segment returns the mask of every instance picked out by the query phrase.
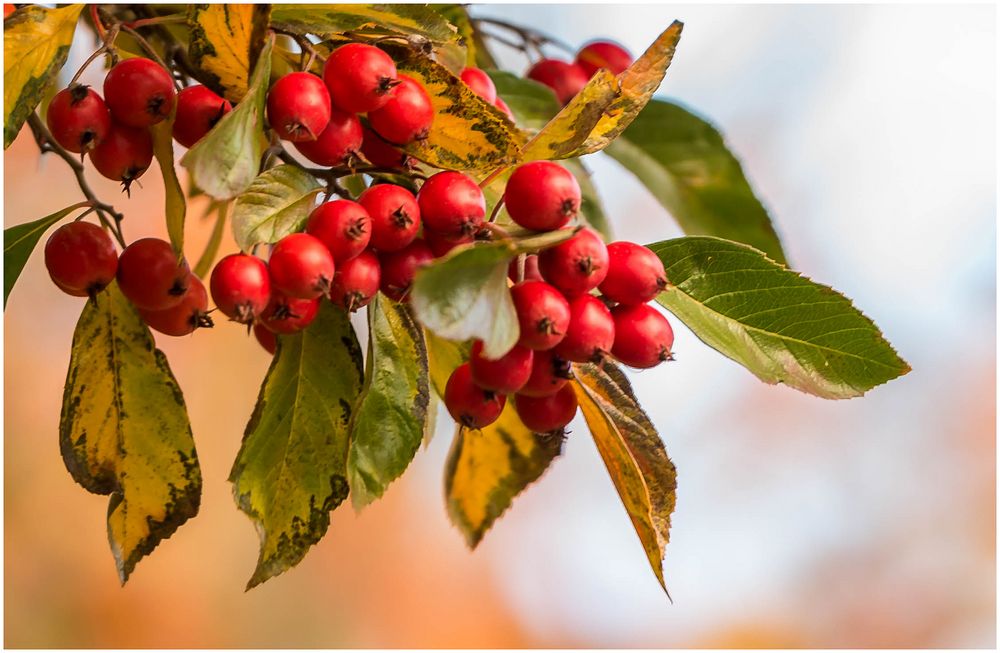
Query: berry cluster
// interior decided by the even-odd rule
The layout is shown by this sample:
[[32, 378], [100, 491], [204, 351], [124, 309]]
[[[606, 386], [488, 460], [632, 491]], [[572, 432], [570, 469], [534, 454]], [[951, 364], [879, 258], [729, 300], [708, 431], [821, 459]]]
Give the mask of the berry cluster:
[[526, 76], [552, 89], [560, 103], [566, 104], [581, 90], [598, 70], [603, 68], [615, 75], [620, 74], [632, 64], [632, 58], [629, 52], [619, 45], [609, 41], [595, 41], [584, 46], [578, 53], [573, 63], [551, 58], [542, 59], [529, 69]]

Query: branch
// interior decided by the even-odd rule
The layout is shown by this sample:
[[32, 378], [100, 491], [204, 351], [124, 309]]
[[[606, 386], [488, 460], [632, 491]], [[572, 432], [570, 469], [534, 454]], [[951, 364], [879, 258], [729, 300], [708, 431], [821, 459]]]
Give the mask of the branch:
[[[531, 46], [540, 54], [544, 56], [541, 50], [542, 45], [552, 45], [561, 49], [568, 53], [575, 55], [576, 49], [564, 42], [554, 38], [540, 31], [514, 24], [500, 19], [490, 18], [478, 18], [471, 21], [475, 28], [481, 30], [481, 25], [490, 25], [508, 30], [521, 38], [525, 46]], [[483, 32], [483, 34], [503, 42], [496, 35]]]

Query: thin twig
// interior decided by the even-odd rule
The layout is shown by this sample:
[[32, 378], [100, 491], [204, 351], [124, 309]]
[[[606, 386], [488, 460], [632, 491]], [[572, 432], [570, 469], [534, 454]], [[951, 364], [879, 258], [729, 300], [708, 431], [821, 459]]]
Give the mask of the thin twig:
[[[280, 29], [272, 26], [271, 28], [274, 32], [288, 36], [295, 40], [302, 52], [302, 61], [300, 64], [301, 70], [308, 71], [311, 67], [314, 60], [318, 59], [321, 63], [325, 64], [326, 58], [318, 52], [311, 41], [305, 36], [294, 32]], [[306, 55], [308, 55], [308, 59], [306, 62]]]
[[490, 18], [478, 18], [472, 21], [473, 26], [478, 29], [481, 24], [492, 25], [510, 31], [518, 35], [524, 42], [537, 48], [542, 45], [549, 44], [553, 45], [569, 53], [575, 54], [576, 49], [562, 41], [537, 30], [514, 24], [500, 19]]
[[113, 61], [117, 60], [117, 54], [114, 47], [114, 41], [119, 31], [119, 27], [116, 23], [108, 30], [104, 34], [102, 38], [102, 44], [81, 66], [77, 71], [67, 86], [73, 86], [78, 80], [91, 63], [103, 54], [110, 53]]
[[170, 15], [145, 18], [125, 23], [125, 25], [131, 29], [138, 29], [143, 27], [173, 23], [178, 23], [185, 22], [188, 18], [183, 14], [174, 14]]

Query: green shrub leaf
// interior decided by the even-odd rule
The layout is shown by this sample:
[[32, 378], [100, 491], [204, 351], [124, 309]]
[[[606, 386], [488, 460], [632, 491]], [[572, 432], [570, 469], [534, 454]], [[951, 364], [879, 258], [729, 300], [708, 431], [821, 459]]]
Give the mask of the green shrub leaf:
[[232, 217], [232, 228], [237, 245], [244, 251], [249, 251], [252, 246], [258, 243], [274, 243], [289, 234], [300, 230], [313, 208], [316, 196], [323, 188], [313, 176], [292, 165], [279, 165], [260, 174], [245, 192], [236, 199]]
[[171, 115], [170, 119], [162, 122], [150, 128], [154, 147], [154, 153], [160, 169], [164, 184], [166, 226], [169, 239], [178, 256], [183, 256], [184, 232], [186, 209], [185, 196], [177, 175], [174, 162], [172, 133], [175, 115]]
[[79, 203], [63, 209], [34, 221], [13, 226], [4, 230], [4, 307], [11, 291], [32, 252], [45, 231], [74, 210], [84, 207], [88, 203]]

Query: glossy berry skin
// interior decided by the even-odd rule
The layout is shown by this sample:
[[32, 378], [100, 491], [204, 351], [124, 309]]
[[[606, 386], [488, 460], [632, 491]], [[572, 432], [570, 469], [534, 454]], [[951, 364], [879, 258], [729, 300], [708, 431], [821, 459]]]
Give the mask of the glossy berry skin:
[[329, 295], [330, 300], [336, 305], [349, 312], [353, 312], [370, 303], [379, 289], [381, 280], [381, 270], [379, 260], [371, 250], [366, 250], [357, 256], [342, 263], [338, 263]]
[[529, 349], [516, 345], [502, 357], [494, 360], [486, 358], [483, 354], [483, 342], [477, 339], [472, 345], [469, 362], [473, 381], [481, 388], [503, 394], [509, 394], [519, 391], [528, 381], [532, 372], [532, 363], [534, 359], [534, 352]]
[[149, 130], [142, 128], [135, 128], [120, 124], [113, 124], [103, 141], [91, 150], [89, 154], [91, 162], [102, 176], [122, 183], [127, 192], [132, 182], [144, 174], [153, 159], [153, 146]]
[[581, 190], [574, 176], [559, 164], [548, 161], [534, 161], [519, 166], [509, 179], [504, 196], [505, 205], [512, 220], [524, 228], [539, 231], [548, 231], [561, 228], [577, 215], [581, 201]]
[[353, 113], [368, 113], [383, 107], [390, 99], [398, 82], [398, 77], [395, 64], [388, 55], [374, 46], [358, 43], [349, 43], [334, 50], [328, 58], [323, 71], [323, 78], [333, 103], [343, 111]]
[[345, 199], [340, 199], [320, 204], [312, 211], [306, 225], [306, 232], [320, 240], [328, 249], [338, 266], [344, 262], [359, 255], [367, 247], [371, 237], [371, 217], [361, 204]]
[[387, 296], [396, 301], [403, 301], [407, 299], [416, 273], [419, 268], [433, 261], [434, 255], [423, 239], [416, 239], [412, 243], [402, 250], [384, 253], [379, 256], [381, 271], [380, 290]]
[[331, 103], [329, 94], [322, 81], [316, 76], [306, 72], [294, 72], [281, 77], [271, 88], [267, 97], [267, 117], [269, 125], [277, 132], [280, 138], [293, 142], [311, 141], [316, 139], [328, 125], [331, 115]]
[[120, 254], [117, 273], [117, 282], [122, 292], [137, 308], [150, 311], [165, 310], [181, 303], [191, 283], [191, 273], [187, 262], [183, 258], [179, 260], [171, 245], [166, 241], [155, 238], [145, 238], [133, 242]]
[[650, 305], [646, 304], [629, 305], [621, 304], [611, 309], [615, 324], [615, 340], [611, 352], [622, 363], [635, 368], [651, 368], [666, 360], [672, 360], [671, 350], [674, 337], [672, 329], [666, 318]]
[[426, 228], [452, 239], [475, 235], [484, 222], [486, 207], [484, 195], [476, 182], [468, 176], [458, 172], [444, 171], [431, 176], [423, 185], [417, 195], [421, 216]]
[[434, 118], [434, 111], [429, 94], [416, 80], [404, 75], [399, 75], [399, 84], [393, 91], [389, 100], [380, 108], [368, 113], [369, 124], [376, 133], [389, 143], [397, 145], [404, 145], [427, 137]]
[[594, 41], [584, 46], [578, 53], [574, 63], [583, 70], [589, 79], [597, 70], [603, 68], [608, 70], [616, 76], [620, 74], [632, 64], [633, 60], [631, 54], [617, 43], [606, 41]]
[[542, 281], [524, 281], [513, 286], [510, 291], [518, 318], [520, 327], [520, 338], [518, 344], [537, 351], [550, 349], [557, 345], [563, 338], [569, 325], [570, 313], [568, 302], [556, 288]]
[[111, 128], [111, 117], [108, 109], [101, 96], [87, 86], [76, 84], [57, 93], [49, 104], [46, 120], [50, 132], [57, 143], [67, 150], [74, 153], [83, 153], [89, 151], [102, 142]]
[[260, 259], [251, 255], [236, 252], [223, 258], [214, 267], [210, 281], [210, 288], [213, 301], [218, 309], [231, 320], [244, 324], [250, 324], [266, 309], [271, 293], [271, 283], [267, 265]]
[[392, 184], [380, 184], [368, 188], [359, 196], [358, 201], [367, 211], [371, 219], [371, 231], [370, 246], [382, 252], [398, 251], [413, 242], [421, 226], [421, 214], [416, 198], [405, 188]]
[[258, 342], [267, 352], [273, 356], [275, 354], [277, 345], [276, 335], [261, 324], [258, 323], [253, 326], [253, 332]]
[[512, 122], [516, 123], [516, 116], [504, 100], [503, 100], [498, 96], [493, 103], [495, 107], [502, 111], [510, 120]]
[[624, 304], [640, 304], [651, 300], [665, 288], [667, 281], [664, 267], [658, 256], [646, 247], [628, 241], [619, 241], [608, 245], [609, 262], [607, 275], [599, 287], [602, 294], [612, 301]]
[[473, 243], [475, 239], [472, 234], [462, 236], [455, 238], [425, 229], [423, 236], [435, 257], [440, 258], [446, 255], [453, 249], [461, 245]]
[[172, 133], [174, 139], [184, 147], [190, 148], [202, 138], [221, 120], [223, 116], [232, 110], [231, 103], [218, 95], [204, 85], [194, 85], [183, 89], [177, 94], [177, 111]]
[[591, 228], [583, 228], [567, 241], [538, 254], [539, 269], [544, 279], [557, 288], [568, 298], [584, 294], [597, 287], [607, 276], [609, 257], [607, 248], [599, 234]]
[[54, 284], [58, 289], [62, 291], [68, 295], [76, 297], [87, 297], [91, 294], [84, 290], [77, 290], [63, 285], [54, 279], [53, 280]]
[[328, 293], [335, 271], [335, 262], [329, 250], [319, 239], [306, 233], [293, 233], [281, 239], [272, 249], [268, 265], [273, 289], [297, 299], [314, 299]]
[[460, 77], [465, 84], [475, 93], [484, 99], [487, 103], [494, 103], [497, 98], [496, 88], [494, 83], [490, 77], [481, 69], [474, 67], [467, 67], [461, 71]]
[[600, 299], [588, 294], [578, 296], [570, 302], [570, 322], [565, 337], [556, 347], [554, 351], [563, 358], [573, 362], [598, 362], [607, 354], [611, 352], [615, 338], [615, 323], [610, 311]]
[[177, 337], [189, 335], [199, 328], [213, 327], [213, 322], [208, 313], [208, 296], [203, 284], [193, 273], [189, 278], [189, 287], [182, 299], [176, 306], [159, 311], [151, 311], [139, 309], [140, 315], [145, 323], [151, 328], [166, 335]]
[[115, 278], [118, 265], [118, 256], [110, 236], [100, 227], [91, 223], [75, 220], [56, 229], [46, 242], [44, 253], [45, 264], [50, 276], [58, 287], [69, 294], [83, 296], [98, 292], [107, 286]]
[[104, 82], [104, 98], [114, 122], [138, 128], [148, 127], [167, 119], [173, 110], [176, 99], [176, 92], [171, 74], [157, 63], [149, 59], [137, 57], [120, 61], [108, 72]]
[[375, 166], [382, 167], [408, 169], [416, 165], [416, 161], [396, 147], [390, 144], [369, 128], [363, 126], [363, 139], [361, 150], [364, 157]]
[[356, 115], [343, 112], [332, 108], [326, 128], [322, 131], [314, 141], [303, 141], [295, 143], [296, 149], [309, 160], [319, 165], [328, 167], [339, 166], [351, 166], [355, 164], [363, 142], [363, 133], [360, 121]]
[[523, 279], [518, 279], [519, 269], [518, 257], [514, 258], [509, 265], [508, 272], [508, 277], [515, 283], [522, 281], [544, 281], [539, 268], [539, 259], [538, 255], [532, 254], [524, 256], [524, 275]]
[[319, 299], [299, 299], [289, 297], [280, 292], [272, 291], [271, 297], [265, 309], [258, 318], [261, 324], [270, 331], [277, 334], [290, 334], [305, 329], [315, 318], [319, 309]]
[[565, 105], [587, 84], [589, 77], [585, 71], [577, 65], [554, 59], [543, 59], [530, 68], [525, 77], [529, 78], [551, 88], [561, 104]]
[[572, 370], [570, 362], [558, 355], [552, 350], [535, 352], [531, 373], [528, 380], [518, 393], [525, 396], [536, 397], [549, 396], [559, 391], [572, 377]]
[[578, 407], [576, 396], [571, 386], [567, 385], [554, 394], [543, 397], [531, 397], [520, 394], [514, 395], [514, 404], [518, 415], [525, 426], [536, 433], [546, 433], [562, 429], [570, 423], [575, 415]]
[[481, 429], [496, 421], [502, 412], [506, 402], [506, 396], [481, 388], [473, 382], [469, 363], [465, 363], [454, 370], [446, 385], [444, 401], [449, 412], [455, 421], [466, 428]]

